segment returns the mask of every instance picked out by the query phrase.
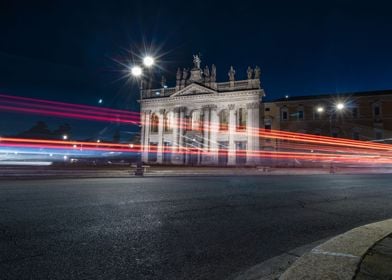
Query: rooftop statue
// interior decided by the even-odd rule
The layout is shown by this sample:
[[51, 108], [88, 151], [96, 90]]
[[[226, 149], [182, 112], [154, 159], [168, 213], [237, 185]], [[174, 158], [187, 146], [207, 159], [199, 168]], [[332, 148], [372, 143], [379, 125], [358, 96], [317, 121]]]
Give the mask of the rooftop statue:
[[234, 81], [235, 79], [235, 71], [233, 67], [234, 66], [231, 66], [229, 71], [228, 73], [229, 79], [230, 81]]
[[181, 72], [180, 68], [177, 69], [176, 78], [177, 80], [181, 80]]
[[212, 64], [211, 69], [211, 81], [214, 82], [216, 81], [216, 68], [214, 64]]
[[185, 67], [183, 70], [183, 74], [182, 79], [185, 80], [188, 78], [188, 71]]
[[199, 56], [197, 55], [193, 55], [193, 60], [194, 66], [196, 69], [200, 69], [201, 60]]
[[252, 79], [253, 71], [253, 69], [249, 66], [248, 65], [247, 72], [247, 77], [248, 79]]
[[256, 65], [254, 72], [254, 77], [255, 79], [259, 79], [261, 74], [261, 69], [257, 66]]
[[161, 84], [162, 88], [166, 86], [166, 79], [163, 75], [161, 79]]
[[209, 67], [206, 65], [204, 71], [204, 73], [205, 77], [209, 77], [210, 75]]

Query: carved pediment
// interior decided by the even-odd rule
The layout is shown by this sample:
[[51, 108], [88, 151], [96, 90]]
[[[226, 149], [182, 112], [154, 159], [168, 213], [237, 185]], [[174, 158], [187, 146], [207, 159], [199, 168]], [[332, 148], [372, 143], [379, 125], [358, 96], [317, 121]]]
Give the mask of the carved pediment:
[[192, 95], [207, 94], [212, 94], [217, 92], [212, 89], [199, 84], [193, 83], [180, 90], [171, 95], [171, 97], [182, 96]]

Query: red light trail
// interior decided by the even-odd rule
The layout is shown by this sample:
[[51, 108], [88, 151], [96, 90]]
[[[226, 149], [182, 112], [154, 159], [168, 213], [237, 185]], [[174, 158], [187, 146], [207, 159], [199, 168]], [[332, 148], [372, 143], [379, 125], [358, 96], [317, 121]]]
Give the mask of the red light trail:
[[[293, 159], [311, 161], [335, 161], [343, 163], [357, 163], [392, 164], [392, 146], [387, 144], [369, 142], [300, 133], [254, 128], [238, 132], [234, 126], [227, 128], [237, 134], [242, 134], [256, 137], [260, 139], [283, 140], [277, 142], [278, 151], [258, 151], [212, 150], [206, 151], [201, 148], [179, 147], [150, 147], [150, 153], [160, 150], [164, 153], [197, 154], [216, 154], [233, 153], [244, 156], [265, 158], [288, 159]], [[83, 120], [124, 123], [134, 125], [140, 125], [140, 113], [107, 108], [36, 99], [31, 98], [11, 96], [0, 94], [0, 110], [58, 117], [74, 118]], [[73, 150], [77, 149], [88, 150], [126, 152], [139, 152], [145, 149], [140, 145], [117, 144], [75, 141], [11, 138], [0, 138], [0, 147], [18, 147], [58, 149], [66, 149]], [[186, 130], [189, 128], [189, 122], [177, 119], [172, 119], [173, 128], [182, 128]], [[211, 123], [206, 127], [212, 131], [220, 131], [219, 123]], [[200, 122], [198, 130], [203, 131], [203, 122]]]

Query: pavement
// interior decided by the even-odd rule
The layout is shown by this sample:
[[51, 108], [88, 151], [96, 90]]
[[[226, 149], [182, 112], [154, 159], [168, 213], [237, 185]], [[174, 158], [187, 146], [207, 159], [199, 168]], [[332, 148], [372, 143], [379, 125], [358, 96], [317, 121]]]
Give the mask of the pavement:
[[[49, 166], [6, 166], [2, 165], [0, 169], [0, 180], [9, 179], [26, 179], [43, 178], [47, 179], [60, 178], [127, 178], [134, 177], [135, 167], [125, 166], [75, 166], [71, 165]], [[215, 167], [211, 166], [207, 167], [201, 166], [197, 167], [183, 166], [149, 166], [145, 168], [144, 177], [171, 177], [186, 176], [190, 177], [199, 176], [226, 176], [230, 175], [241, 176], [297, 175], [317, 175], [328, 174], [332, 173], [329, 165], [324, 168], [282, 168], [284, 167], [277, 168], [258, 166], [260, 167]], [[340, 167], [336, 166], [333, 170], [333, 174], [392, 174], [392, 168], [384, 168], [368, 166], [348, 166]]]
[[294, 254], [299, 257], [301, 252], [292, 253], [293, 249], [341, 234], [353, 228], [392, 217], [392, 197], [391, 174], [368, 175], [332, 175], [291, 176], [220, 176], [123, 178], [0, 180], [0, 279], [230, 279], [234, 279], [251, 268], [276, 256]]
[[335, 237], [316, 247], [303, 255], [282, 274], [279, 278], [281, 280], [298, 279], [343, 280], [360, 279], [364, 280], [377, 279], [392, 279], [392, 244], [391, 240], [388, 236], [392, 233], [392, 219], [386, 220], [358, 227]]
[[386, 220], [358, 227], [330, 239], [320, 240], [294, 249], [281, 255], [274, 257], [255, 266], [236, 277], [235, 280], [277, 280], [306, 279], [329, 280], [368, 280], [383, 279], [388, 280], [392, 279], [392, 219]]

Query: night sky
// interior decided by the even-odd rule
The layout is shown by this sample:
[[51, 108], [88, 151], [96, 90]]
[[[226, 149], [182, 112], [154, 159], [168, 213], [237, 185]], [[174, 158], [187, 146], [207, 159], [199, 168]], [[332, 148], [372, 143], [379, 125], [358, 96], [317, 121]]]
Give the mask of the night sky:
[[[159, 56], [159, 72], [167, 76], [169, 86], [173, 84], [176, 67], [190, 67], [192, 63], [192, 54], [201, 53], [203, 67], [214, 63], [217, 67], [218, 80], [226, 81], [228, 68], [233, 65], [237, 72], [236, 79], [246, 78], [246, 67], [258, 65], [262, 70], [262, 84], [269, 99], [279, 98], [287, 94], [291, 96], [313, 94], [385, 89], [392, 89], [392, 21], [390, 13], [392, 6], [388, 1], [245, 1], [115, 1], [0, 1], [0, 92], [6, 94], [33, 97], [99, 106], [98, 99], [103, 98], [103, 106], [137, 111], [137, 87], [124, 78], [124, 64], [148, 51]], [[116, 124], [93, 123], [0, 112], [0, 136], [25, 130], [38, 120], [45, 120], [53, 128], [60, 123], [66, 122], [71, 123], [75, 138], [110, 137], [117, 128]], [[121, 126], [122, 136], [127, 137], [137, 128]]]

